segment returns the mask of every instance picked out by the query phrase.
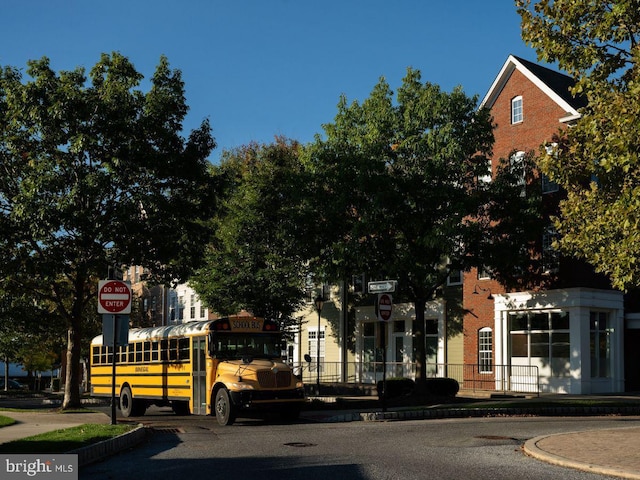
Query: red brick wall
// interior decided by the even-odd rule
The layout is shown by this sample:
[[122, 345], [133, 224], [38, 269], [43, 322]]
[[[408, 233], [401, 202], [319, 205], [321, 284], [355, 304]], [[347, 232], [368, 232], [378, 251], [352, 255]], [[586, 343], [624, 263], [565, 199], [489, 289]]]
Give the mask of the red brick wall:
[[[493, 119], [496, 126], [495, 130], [494, 159], [507, 158], [510, 152], [514, 150], [520, 150], [524, 151], [533, 150], [537, 153], [539, 146], [546, 142], [550, 142], [552, 137], [564, 125], [558, 120], [567, 114], [540, 89], [517, 70], [515, 70], [499, 95], [492, 108]], [[518, 95], [523, 97], [523, 122], [511, 125], [511, 100]]]
[[[558, 120], [567, 114], [558, 105], [533, 83], [516, 69], [513, 73], [496, 100], [492, 108], [493, 120], [496, 125], [494, 132], [495, 138], [493, 168], [497, 166], [500, 158], [507, 158], [512, 151], [526, 151], [533, 150], [537, 155], [540, 145], [551, 141], [553, 135], [564, 125]], [[478, 280], [477, 271], [474, 269], [465, 274], [463, 286], [463, 300], [466, 311], [463, 328], [464, 338], [464, 364], [478, 364], [478, 331], [484, 327], [492, 327], [495, 335], [494, 316], [494, 300], [488, 299], [489, 291], [482, 291], [481, 288], [490, 290], [492, 295], [505, 292], [504, 288], [494, 280]], [[523, 122], [511, 125], [511, 100], [518, 95], [523, 97]], [[478, 295], [473, 293], [477, 286]], [[494, 346], [496, 340], [494, 335]]]

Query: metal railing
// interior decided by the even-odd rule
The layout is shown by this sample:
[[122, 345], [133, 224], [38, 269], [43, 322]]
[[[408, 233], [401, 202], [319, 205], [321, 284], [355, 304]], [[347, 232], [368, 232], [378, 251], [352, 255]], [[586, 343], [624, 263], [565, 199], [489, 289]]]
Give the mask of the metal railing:
[[[427, 364], [427, 378], [452, 378], [459, 382], [460, 390], [529, 393], [540, 394], [540, 388], [539, 371], [537, 366], [500, 365], [456, 364]], [[383, 378], [384, 366], [382, 362], [324, 362], [320, 361], [320, 371], [318, 376], [318, 366], [317, 362], [292, 364], [294, 371], [305, 383], [310, 384], [316, 383], [319, 377], [321, 383], [375, 384]], [[408, 378], [415, 379], [416, 368], [414, 363], [386, 362], [386, 378]]]

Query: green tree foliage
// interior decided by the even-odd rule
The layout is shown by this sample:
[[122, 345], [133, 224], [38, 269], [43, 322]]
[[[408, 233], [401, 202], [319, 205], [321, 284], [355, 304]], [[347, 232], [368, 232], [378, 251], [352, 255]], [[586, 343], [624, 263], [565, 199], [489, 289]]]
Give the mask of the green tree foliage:
[[584, 95], [588, 101], [576, 126], [556, 138], [557, 148], [541, 160], [541, 169], [567, 191], [567, 199], [561, 205], [561, 213], [556, 223], [561, 237], [559, 245], [566, 252], [585, 259], [599, 271], [608, 275], [614, 286], [624, 289], [640, 286], [640, 47], [638, 43], [640, 32], [640, 2], [633, 0], [600, 2], [584, 1], [519, 0], [515, 3], [522, 18], [522, 38], [535, 48], [541, 61], [555, 62], [578, 81], [573, 93]]
[[161, 58], [146, 93], [139, 89], [143, 77], [124, 56], [103, 54], [87, 76], [83, 68], [55, 73], [47, 58], [29, 62], [26, 72], [30, 79], [24, 81], [19, 69], [7, 66], [0, 73], [0, 244], [3, 260], [0, 272], [14, 291], [28, 292], [37, 304], [52, 306], [53, 315], [64, 320], [67, 331], [67, 371], [63, 408], [80, 405], [79, 393], [81, 348], [89, 321], [95, 319], [97, 280], [106, 276], [108, 267], [114, 264], [143, 265], [153, 270], [161, 280], [185, 278], [200, 258], [208, 233], [204, 219], [209, 218], [213, 204], [208, 155], [215, 146], [208, 122], [204, 122], [185, 139], [180, 134], [187, 109], [181, 72], [170, 69], [166, 58]]
[[[348, 278], [353, 272], [366, 272], [374, 279], [394, 278], [399, 282], [400, 293], [415, 304], [417, 325], [424, 325], [424, 306], [446, 282], [450, 270], [464, 268], [475, 259], [471, 251], [482, 237], [479, 233], [485, 223], [476, 221], [487, 198], [486, 188], [477, 179], [488, 174], [493, 135], [489, 112], [478, 108], [477, 99], [468, 97], [458, 87], [448, 94], [431, 83], [422, 83], [420, 72], [409, 69], [395, 97], [383, 78], [365, 101], [349, 103], [341, 97], [335, 122], [324, 126], [325, 138], [318, 136], [306, 152], [309, 169], [314, 173], [319, 185], [316, 210], [322, 223], [317, 233], [321, 248], [313, 264], [331, 279]], [[425, 363], [424, 332], [418, 331], [415, 339], [418, 383], [425, 383], [426, 374]]]
[[528, 152], [523, 155], [512, 152], [508, 158], [499, 159], [492, 181], [485, 185], [486, 197], [480, 209], [477, 226], [475, 244], [470, 254], [477, 256], [479, 267], [489, 270], [491, 276], [508, 289], [526, 290], [532, 288], [538, 288], [553, 280], [544, 264], [541, 242], [546, 229], [550, 226], [549, 212], [543, 211], [541, 184], [534, 152]]
[[213, 239], [208, 248], [204, 265], [189, 282], [209, 307], [221, 314], [232, 314], [245, 310], [257, 315], [280, 320], [285, 326], [300, 306], [303, 298], [308, 248], [304, 246], [304, 227], [303, 202], [305, 189], [304, 172], [298, 156], [300, 147], [297, 142], [277, 137], [274, 144], [251, 144], [225, 153], [220, 166], [216, 168], [216, 175], [222, 187], [219, 210], [213, 221]]

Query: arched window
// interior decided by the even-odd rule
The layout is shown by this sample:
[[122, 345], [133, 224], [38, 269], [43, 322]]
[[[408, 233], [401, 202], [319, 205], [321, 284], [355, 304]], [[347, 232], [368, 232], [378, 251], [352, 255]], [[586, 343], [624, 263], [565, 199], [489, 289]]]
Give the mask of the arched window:
[[511, 123], [514, 124], [519, 123], [523, 121], [523, 101], [522, 96], [516, 96], [511, 101]]

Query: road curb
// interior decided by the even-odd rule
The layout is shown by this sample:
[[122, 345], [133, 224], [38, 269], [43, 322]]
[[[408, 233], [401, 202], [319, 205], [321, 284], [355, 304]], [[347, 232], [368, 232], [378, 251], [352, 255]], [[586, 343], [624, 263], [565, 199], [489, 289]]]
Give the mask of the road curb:
[[333, 423], [359, 421], [381, 421], [404, 420], [439, 419], [450, 418], [465, 418], [515, 416], [598, 416], [609, 415], [636, 416], [640, 415], [640, 406], [631, 406], [629, 407], [553, 407], [531, 408], [433, 408], [367, 412], [361, 413], [343, 412], [332, 415], [328, 410], [324, 416], [317, 412], [308, 416], [308, 419], [326, 423]]
[[99, 461], [133, 447], [139, 444], [146, 438], [147, 432], [145, 428], [142, 424], [138, 424], [138, 426], [132, 430], [116, 437], [93, 444], [68, 452], [69, 454], [78, 454], [78, 465], [81, 467]]

